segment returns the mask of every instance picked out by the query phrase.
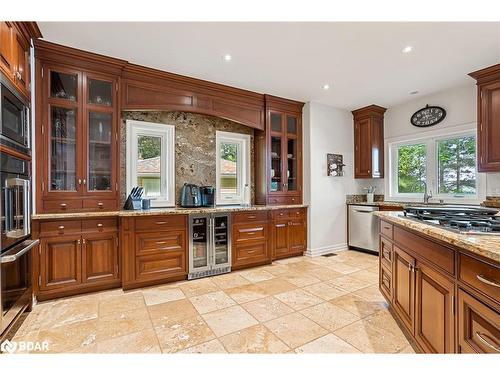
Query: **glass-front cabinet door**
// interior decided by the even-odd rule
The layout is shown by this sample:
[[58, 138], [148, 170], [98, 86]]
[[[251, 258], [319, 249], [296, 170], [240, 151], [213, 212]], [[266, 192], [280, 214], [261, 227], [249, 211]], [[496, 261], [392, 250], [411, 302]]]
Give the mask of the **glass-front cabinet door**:
[[277, 112], [271, 112], [270, 115], [271, 137], [271, 155], [270, 186], [270, 192], [282, 192], [285, 185], [283, 177], [283, 117], [281, 113]]
[[214, 232], [214, 264], [219, 265], [230, 264], [230, 230], [229, 215], [222, 215], [220, 216], [214, 216], [213, 220]]
[[86, 188], [85, 191], [91, 194], [113, 191], [114, 179], [113, 175], [114, 171], [115, 133], [114, 104], [115, 100], [114, 95], [114, 84], [113, 80], [109, 80], [91, 77], [86, 74], [86, 101], [85, 105], [86, 111], [86, 164], [86, 175], [83, 183]]
[[298, 153], [299, 149], [298, 142], [298, 118], [293, 115], [286, 115], [286, 157], [287, 161], [286, 166], [287, 166], [286, 175], [286, 187], [287, 191], [298, 191]]

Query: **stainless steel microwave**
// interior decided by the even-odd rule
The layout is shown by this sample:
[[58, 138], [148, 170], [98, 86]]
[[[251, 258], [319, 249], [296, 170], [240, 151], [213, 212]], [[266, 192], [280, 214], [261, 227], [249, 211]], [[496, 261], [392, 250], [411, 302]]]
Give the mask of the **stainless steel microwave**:
[[18, 93], [16, 89], [8, 82], [4, 75], [0, 74], [0, 136], [3, 140], [22, 148], [29, 149], [30, 146], [29, 105]]

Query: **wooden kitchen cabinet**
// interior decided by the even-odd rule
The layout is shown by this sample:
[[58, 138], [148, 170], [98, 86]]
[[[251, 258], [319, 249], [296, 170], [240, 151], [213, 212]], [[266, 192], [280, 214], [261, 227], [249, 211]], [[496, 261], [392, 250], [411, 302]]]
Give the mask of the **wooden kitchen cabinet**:
[[303, 103], [275, 97], [265, 94], [266, 106], [266, 129], [262, 131], [256, 131], [255, 137], [256, 171], [256, 204], [302, 204], [302, 196], [302, 111]]
[[251, 267], [264, 264], [271, 262], [271, 256], [269, 236], [269, 214], [266, 210], [264, 216], [262, 211], [258, 213], [233, 213], [232, 218], [232, 265], [233, 270]]
[[415, 316], [415, 278], [412, 270], [415, 265], [415, 259], [401, 248], [394, 246], [393, 280], [393, 306], [396, 313], [409, 331], [413, 334], [414, 330]]
[[500, 64], [492, 66], [472, 73], [468, 74], [477, 81], [477, 124], [478, 128], [477, 135], [477, 146], [478, 168], [478, 172], [496, 172], [500, 171]]
[[121, 284], [119, 264], [118, 239], [118, 228], [116, 219], [90, 219], [86, 220], [69, 220], [45, 221], [41, 222], [36, 219], [33, 223], [33, 238], [40, 238], [39, 252], [35, 253], [33, 270], [38, 279], [35, 283], [34, 292], [39, 300], [44, 300], [116, 287]]
[[29, 101], [30, 97], [30, 42], [32, 38], [35, 39], [42, 36], [35, 22], [22, 22], [0, 21], [0, 69], [13, 86]]
[[272, 248], [272, 260], [293, 256], [302, 255], [307, 248], [307, 213], [305, 208], [299, 208], [297, 209], [293, 209], [277, 210], [272, 213], [272, 220], [271, 224], [272, 230], [271, 236]]
[[37, 149], [43, 156], [43, 162], [37, 164], [38, 180], [36, 186], [38, 193], [37, 212], [109, 211], [118, 208], [119, 120], [119, 76], [125, 62], [60, 46], [37, 40], [35, 44], [36, 49], [37, 75], [42, 83], [37, 86]]
[[354, 119], [354, 174], [355, 178], [384, 178], [384, 115], [386, 108], [374, 105], [369, 106], [352, 111]]
[[415, 302], [415, 331], [414, 335], [417, 341], [426, 353], [454, 353], [454, 347], [455, 325], [454, 321], [455, 307], [455, 298], [454, 283], [445, 276], [431, 267], [417, 261], [414, 271], [416, 275]]

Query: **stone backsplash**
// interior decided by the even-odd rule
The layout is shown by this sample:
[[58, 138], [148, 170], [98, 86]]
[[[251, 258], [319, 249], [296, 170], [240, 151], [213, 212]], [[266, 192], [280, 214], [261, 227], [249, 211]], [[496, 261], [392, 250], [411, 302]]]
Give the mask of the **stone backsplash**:
[[134, 120], [173, 125], [175, 126], [175, 136], [176, 202], [178, 206], [180, 199], [180, 191], [184, 182], [193, 183], [201, 186], [205, 185], [216, 186], [216, 131], [224, 131], [251, 135], [250, 149], [251, 171], [251, 199], [254, 203], [254, 153], [253, 144], [254, 130], [246, 126], [221, 118], [185, 112], [144, 111], [122, 111], [120, 158], [120, 194], [122, 206], [126, 198], [126, 120]]
[[[346, 195], [346, 203], [359, 203], [366, 202], [367, 198], [366, 194], [357, 194], [355, 195]], [[374, 201], [376, 202], [380, 202], [384, 201], [384, 195], [382, 194], [375, 194], [374, 197]]]

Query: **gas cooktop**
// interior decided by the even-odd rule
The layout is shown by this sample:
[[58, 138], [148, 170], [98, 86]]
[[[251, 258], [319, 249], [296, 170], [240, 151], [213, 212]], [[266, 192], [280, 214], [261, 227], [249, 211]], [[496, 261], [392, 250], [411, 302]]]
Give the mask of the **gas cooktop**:
[[497, 216], [498, 210], [490, 208], [475, 206], [421, 206], [407, 206], [404, 210], [404, 216], [424, 222], [428, 224], [432, 224], [457, 233], [469, 235], [493, 235], [500, 236], [500, 216]]

